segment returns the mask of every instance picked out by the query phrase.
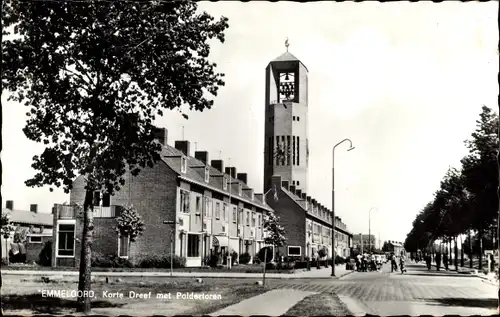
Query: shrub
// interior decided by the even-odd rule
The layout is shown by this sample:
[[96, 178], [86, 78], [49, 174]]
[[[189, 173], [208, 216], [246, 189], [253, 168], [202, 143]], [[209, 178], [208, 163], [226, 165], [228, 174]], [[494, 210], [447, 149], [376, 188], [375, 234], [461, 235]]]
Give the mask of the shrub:
[[325, 248], [321, 248], [323, 249], [319, 249], [318, 252], [319, 257], [322, 258], [327, 256], [327, 252]]
[[241, 264], [248, 264], [250, 261], [251, 257], [249, 253], [244, 253], [240, 255], [239, 262]]
[[[271, 261], [273, 257], [273, 248], [271, 247], [263, 247], [265, 248], [261, 248], [258, 253], [258, 258], [259, 258], [261, 262], [265, 262], [267, 263], [271, 262]], [[265, 251], [267, 248], [267, 255], [265, 259]]]
[[211, 267], [217, 267], [217, 266], [219, 262], [219, 255], [217, 254], [212, 254], [209, 258], [208, 262], [206, 263]]
[[[170, 256], [165, 256], [151, 255], [143, 258], [139, 261], [138, 267], [143, 268], [170, 268]], [[173, 260], [173, 268], [181, 268], [185, 267], [186, 263], [186, 258], [174, 255]]]
[[276, 270], [277, 268], [277, 264], [273, 262], [269, 262], [267, 263], [266, 264], [266, 270]]
[[336, 255], [335, 260], [335, 264], [344, 264], [346, 262], [344, 258], [338, 255]]
[[43, 266], [50, 266], [53, 264], [51, 263], [52, 257], [52, 241], [47, 241], [44, 246], [39, 255], [39, 260], [38, 258], [37, 264]]
[[261, 262], [260, 258], [258, 256], [254, 256], [253, 259], [253, 263], [256, 264], [260, 264]]
[[92, 267], [109, 268], [131, 268], [135, 266], [127, 259], [119, 257], [116, 255], [103, 255], [99, 253], [94, 253], [92, 256], [92, 260], [91, 265]]
[[231, 254], [231, 261], [233, 264], [236, 263], [236, 262], [238, 258], [238, 253], [234, 251]]

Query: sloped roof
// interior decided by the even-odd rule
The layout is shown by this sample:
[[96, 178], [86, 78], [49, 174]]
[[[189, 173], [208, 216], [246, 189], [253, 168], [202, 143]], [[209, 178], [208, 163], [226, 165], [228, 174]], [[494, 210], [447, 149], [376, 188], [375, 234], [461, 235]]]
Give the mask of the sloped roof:
[[[308, 211], [301, 206], [298, 201], [302, 201], [303, 199], [290, 191], [283, 187], [281, 187], [281, 191], [285, 193], [291, 199], [307, 213]], [[327, 222], [325, 220], [313, 214], [309, 213], [308, 214], [308, 215], [315, 219], [325, 222]], [[346, 228], [346, 229], [336, 227], [336, 229], [340, 230], [352, 235], [352, 233], [347, 229], [347, 225]]]
[[306, 69], [307, 71], [307, 68], [303, 62], [299, 60], [299, 59], [289, 52], [285, 52], [270, 62], [282, 62], [297, 61], [301, 63]]
[[9, 214], [10, 221], [15, 224], [36, 225], [50, 226], [51, 228], [53, 225], [53, 215], [48, 213], [39, 213], [41, 212], [35, 213], [30, 211], [22, 210], [15, 210], [17, 209], [11, 210], [6, 208], [2, 208], [2, 214]]
[[[227, 191], [223, 189], [222, 177], [211, 177], [215, 175], [225, 175], [230, 179], [231, 183], [242, 183], [243, 188], [251, 188], [239, 180], [219, 171], [215, 168], [209, 165], [210, 178], [208, 184], [205, 182], [204, 175], [204, 170], [196, 167], [204, 167], [205, 165], [203, 162], [191, 156], [187, 156], [187, 169], [185, 174], [181, 172], [179, 164], [175, 164], [176, 160], [174, 157], [179, 157], [184, 155], [181, 151], [169, 145], [164, 145], [161, 152], [162, 160], [175, 172], [181, 176], [200, 184], [208, 186], [229, 194], [229, 186]], [[243, 191], [242, 195], [233, 195], [233, 199], [238, 199], [249, 204], [271, 211], [270, 207], [262, 203], [258, 200], [253, 199]], [[237, 193], [237, 190], [231, 189], [232, 194]]]

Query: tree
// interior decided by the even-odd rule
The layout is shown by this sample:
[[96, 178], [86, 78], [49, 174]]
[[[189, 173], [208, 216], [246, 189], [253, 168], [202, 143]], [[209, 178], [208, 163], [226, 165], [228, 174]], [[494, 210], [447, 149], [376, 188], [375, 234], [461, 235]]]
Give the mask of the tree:
[[[497, 193], [499, 184], [498, 181], [498, 172], [497, 153], [499, 145], [498, 136], [499, 117], [489, 108], [483, 105], [480, 117], [476, 122], [476, 130], [471, 134], [471, 139], [466, 141], [466, 145], [471, 153], [462, 159], [463, 172], [466, 188], [474, 200], [472, 204], [471, 219], [471, 228], [478, 231], [480, 244], [485, 231], [489, 230], [494, 223], [498, 212], [498, 198]], [[480, 245], [479, 258], [479, 269], [482, 269], [482, 248]]]
[[279, 218], [274, 211], [270, 211], [264, 220], [264, 230], [266, 233], [266, 237], [263, 241], [267, 244], [275, 247], [277, 251], [277, 255], [279, 256], [279, 252], [278, 248], [282, 247], [286, 242], [285, 233], [285, 229], [280, 225]]
[[129, 242], [135, 242], [138, 236], [142, 235], [144, 228], [144, 223], [141, 218], [136, 209], [131, 205], [124, 207], [121, 211], [119, 216], [117, 219], [116, 231], [120, 237], [129, 237]]
[[[216, 64], [208, 60], [210, 49], [209, 40], [216, 39], [224, 43], [224, 32], [228, 26], [227, 19], [223, 17], [217, 21], [209, 14], [197, 12], [197, 3], [183, 1], [88, 1], [84, 2], [66, 1], [14, 1], [7, 3], [2, 23], [16, 36], [3, 42], [2, 82], [11, 93], [9, 98], [29, 107], [27, 124], [23, 130], [28, 139], [46, 144], [43, 153], [34, 157], [32, 167], [38, 172], [25, 183], [31, 187], [39, 186], [61, 187], [68, 193], [72, 187], [72, 182], [78, 174], [85, 176], [84, 222], [80, 266], [79, 291], [89, 291], [91, 281], [91, 252], [93, 221], [92, 212], [93, 206], [92, 195], [95, 190], [103, 190], [112, 195], [126, 183], [123, 176], [127, 169], [135, 176], [146, 166], [151, 167], [159, 160], [160, 145], [154, 141], [154, 120], [166, 110], [179, 110], [186, 105], [191, 110], [202, 111], [213, 106], [212, 98], [224, 84], [223, 75], [215, 71]], [[79, 298], [80, 310], [90, 312], [90, 298]]]

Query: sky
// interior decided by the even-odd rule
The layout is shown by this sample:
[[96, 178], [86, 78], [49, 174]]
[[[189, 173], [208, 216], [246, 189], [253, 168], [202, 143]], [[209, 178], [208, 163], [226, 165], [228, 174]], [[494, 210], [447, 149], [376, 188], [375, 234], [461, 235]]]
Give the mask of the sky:
[[[371, 208], [371, 232], [382, 240], [404, 241], [416, 215], [432, 198], [449, 166], [459, 167], [459, 161], [467, 152], [464, 142], [472, 132], [483, 104], [497, 110], [498, 82], [498, 51], [497, 2], [460, 2], [434, 3], [320, 2], [302, 3], [236, 2], [200, 2], [198, 7], [216, 17], [225, 16], [230, 19], [225, 43], [213, 42], [210, 59], [218, 64], [218, 71], [225, 73], [225, 86], [221, 88], [212, 109], [202, 112], [188, 112], [189, 120], [184, 119], [177, 111], [168, 112], [155, 123], [168, 129], [168, 141], [171, 146], [177, 140], [190, 140], [192, 149], [209, 151], [211, 159], [221, 159], [237, 168], [238, 172], [248, 173], [248, 184], [258, 192], [262, 192], [263, 180], [265, 68], [270, 61], [285, 52], [284, 39], [289, 38], [289, 51], [303, 62], [309, 70], [309, 187], [306, 192], [326, 207], [331, 208], [332, 160], [332, 146], [346, 137], [352, 140], [355, 150], [347, 152], [347, 145], [338, 147], [335, 156], [336, 212], [352, 233], [369, 233], [369, 212]], [[3, 92], [2, 200], [14, 200], [16, 209], [29, 209], [29, 204], [38, 204], [40, 212], [50, 212], [52, 204], [69, 201], [69, 196], [61, 190], [50, 193], [48, 188], [27, 188], [23, 182], [35, 173], [31, 166], [32, 157], [42, 152], [43, 146], [27, 140], [22, 131], [26, 120], [26, 109], [17, 103], [7, 102], [8, 93]]]

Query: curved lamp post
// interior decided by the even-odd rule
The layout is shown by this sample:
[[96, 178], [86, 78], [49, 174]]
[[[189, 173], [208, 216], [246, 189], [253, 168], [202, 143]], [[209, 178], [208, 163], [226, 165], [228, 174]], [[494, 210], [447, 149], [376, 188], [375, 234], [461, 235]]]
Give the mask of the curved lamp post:
[[334, 248], [332, 254], [332, 271], [331, 276], [335, 278], [335, 219], [336, 221], [335, 212], [335, 171], [334, 173], [335, 167], [335, 151], [336, 147], [345, 142], [349, 142], [350, 147], [346, 151], [350, 151], [354, 149], [352, 142], [350, 139], [346, 138], [338, 143], [334, 146], [333, 145], [332, 156], [332, 215], [332, 248]]

